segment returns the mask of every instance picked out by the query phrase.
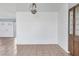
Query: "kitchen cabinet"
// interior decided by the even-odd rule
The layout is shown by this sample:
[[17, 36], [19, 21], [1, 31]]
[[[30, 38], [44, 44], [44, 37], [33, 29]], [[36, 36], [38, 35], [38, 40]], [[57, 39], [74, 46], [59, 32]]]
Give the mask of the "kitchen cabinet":
[[15, 26], [16, 22], [11, 20], [16, 20], [14, 19], [0, 19], [0, 37], [15, 37], [16, 35], [15, 36], [16, 33], [16, 29], [15, 31], [16, 28], [16, 24]]

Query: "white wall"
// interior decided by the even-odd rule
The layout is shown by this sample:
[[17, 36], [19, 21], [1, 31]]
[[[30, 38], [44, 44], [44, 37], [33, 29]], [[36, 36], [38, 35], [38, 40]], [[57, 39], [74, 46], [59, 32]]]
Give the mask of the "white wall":
[[57, 44], [57, 13], [55, 12], [40, 12], [34, 15], [29, 12], [17, 12], [16, 15], [17, 16], [16, 19], [16, 25], [17, 31], [16, 29], [17, 35], [16, 33], [17, 44]]
[[15, 18], [16, 16], [16, 4], [14, 3], [0, 3], [0, 18], [5, 18], [3, 17], [8, 18]]
[[68, 51], [68, 4], [63, 4], [61, 7], [60, 11], [59, 9], [58, 20], [58, 44], [66, 51]]
[[16, 13], [4, 11], [0, 11], [0, 18], [4, 18], [2, 19], [7, 18], [12, 18], [12, 19], [16, 18]]

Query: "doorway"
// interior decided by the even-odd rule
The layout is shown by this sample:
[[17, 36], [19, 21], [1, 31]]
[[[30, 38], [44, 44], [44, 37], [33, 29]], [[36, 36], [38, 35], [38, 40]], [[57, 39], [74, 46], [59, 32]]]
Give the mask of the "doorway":
[[79, 4], [77, 4], [77, 5], [73, 7], [70, 9], [69, 10], [69, 27], [68, 25], [69, 29], [69, 51], [71, 55], [75, 56], [79, 56]]

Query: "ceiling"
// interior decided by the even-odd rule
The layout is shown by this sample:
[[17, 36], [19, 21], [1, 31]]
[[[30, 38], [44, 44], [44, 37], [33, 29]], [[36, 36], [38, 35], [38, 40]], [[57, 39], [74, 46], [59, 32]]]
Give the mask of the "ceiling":
[[[3, 12], [1, 11], [5, 12], [9, 12], [13, 13], [20, 12], [29, 12], [31, 7], [31, 3], [0, 3], [0, 12]], [[37, 10], [40, 12], [57, 12], [59, 10], [63, 3], [36, 3], [37, 7]], [[72, 5], [74, 4], [69, 4]], [[71, 6], [70, 5], [70, 7], [71, 7]]]
[[[31, 7], [31, 3], [0, 3], [0, 11], [2, 11], [7, 12], [5, 11], [10, 12], [17, 12], [15, 11], [20, 12], [26, 12], [24, 11], [29, 12]], [[45, 12], [58, 11], [61, 5], [61, 3], [39, 3], [35, 4], [37, 5], [37, 10], [40, 12]]]
[[[58, 11], [60, 9], [61, 3], [39, 3], [35, 4], [37, 5], [37, 10], [40, 12], [47, 12]], [[16, 10], [19, 11], [28, 11], [26, 12], [30, 11], [31, 5], [31, 3], [19, 3], [17, 4], [16, 5]]]

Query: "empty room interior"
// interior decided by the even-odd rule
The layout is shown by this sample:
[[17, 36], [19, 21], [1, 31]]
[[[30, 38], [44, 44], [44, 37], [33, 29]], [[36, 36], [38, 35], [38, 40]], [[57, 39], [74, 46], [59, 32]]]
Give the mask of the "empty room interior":
[[79, 56], [79, 26], [78, 28], [79, 24], [79, 4], [77, 3], [0, 3], [0, 56]]

